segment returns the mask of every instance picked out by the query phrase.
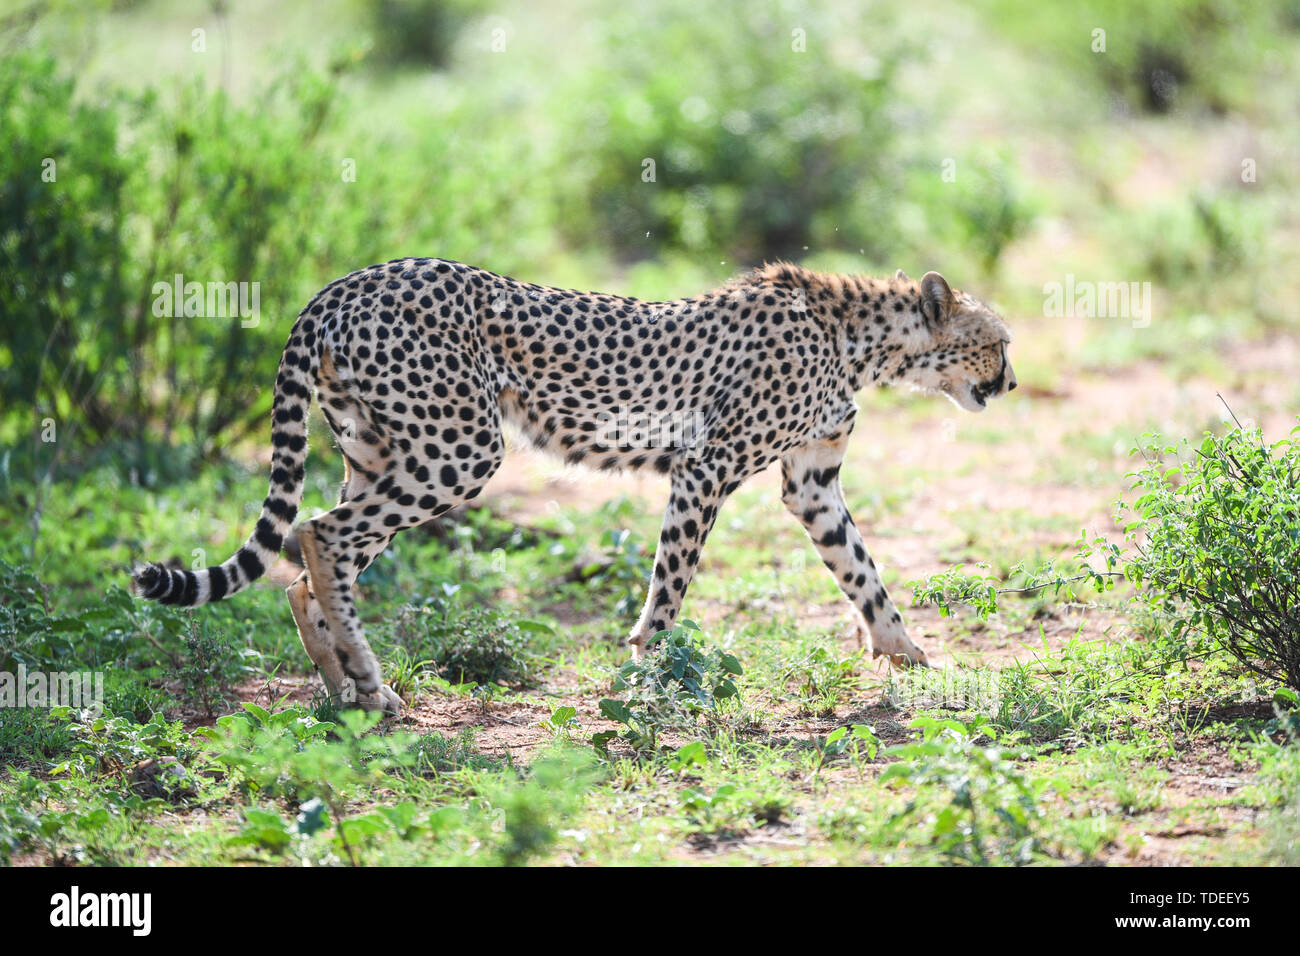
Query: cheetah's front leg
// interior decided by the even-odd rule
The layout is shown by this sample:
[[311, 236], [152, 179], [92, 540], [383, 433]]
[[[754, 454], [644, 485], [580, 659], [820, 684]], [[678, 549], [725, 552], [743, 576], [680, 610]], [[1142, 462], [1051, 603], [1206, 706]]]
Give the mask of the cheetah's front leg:
[[789, 510], [801, 520], [827, 566], [854, 607], [871, 638], [874, 657], [886, 653], [895, 664], [929, 664], [925, 653], [910, 640], [897, 610], [887, 593], [844, 500], [839, 478], [839, 471], [853, 423], [852, 416], [840, 424], [832, 435], [799, 448], [783, 457], [783, 500]]
[[655, 635], [673, 626], [698, 563], [701, 551], [723, 501], [734, 486], [724, 483], [721, 469], [711, 464], [694, 461], [675, 464], [671, 473], [671, 489], [659, 540], [646, 604], [638, 622], [628, 639], [635, 659], [647, 650]]

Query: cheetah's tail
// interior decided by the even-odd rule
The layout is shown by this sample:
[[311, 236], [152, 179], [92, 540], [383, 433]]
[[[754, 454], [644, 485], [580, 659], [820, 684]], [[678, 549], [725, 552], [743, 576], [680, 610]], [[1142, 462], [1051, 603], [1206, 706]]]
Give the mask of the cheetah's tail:
[[307, 452], [307, 415], [310, 399], [310, 384], [318, 361], [313, 348], [295, 348], [296, 324], [279, 366], [272, 409], [272, 467], [269, 490], [254, 530], [243, 546], [223, 564], [194, 571], [168, 569], [156, 563], [139, 566], [132, 572], [132, 590], [137, 596], [166, 604], [192, 606], [218, 601], [244, 589], [263, 574], [279, 554], [302, 500]]

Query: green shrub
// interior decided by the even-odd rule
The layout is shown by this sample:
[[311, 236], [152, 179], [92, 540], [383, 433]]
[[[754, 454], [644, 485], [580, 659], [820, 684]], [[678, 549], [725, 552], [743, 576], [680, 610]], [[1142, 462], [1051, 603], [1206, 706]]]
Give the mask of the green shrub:
[[166, 642], [179, 646], [185, 620], [183, 611], [158, 605], [144, 605], [119, 586], [109, 586], [100, 599], [86, 607], [60, 614], [48, 605], [43, 584], [31, 571], [0, 561], [0, 670], [12, 670], [20, 664], [32, 671], [82, 670], [99, 668], [110, 663], [155, 663]]
[[[1300, 689], [1300, 447], [1295, 440], [1300, 428], [1292, 430], [1291, 437], [1266, 446], [1259, 429], [1236, 428], [1219, 437], [1208, 433], [1197, 449], [1161, 446], [1155, 436], [1146, 436], [1147, 464], [1135, 474], [1135, 487], [1143, 492], [1132, 505], [1133, 519], [1125, 527], [1134, 552], [1125, 569], [1126, 576], [1141, 586], [1143, 596], [1172, 622], [1174, 636], [1202, 632], [1218, 643], [1250, 671]], [[1172, 464], [1159, 456], [1178, 455]]]
[[[172, 104], [153, 93], [134, 95], [97, 90], [83, 96], [47, 56], [24, 51], [7, 58], [0, 83], [0, 230], [0, 394], [4, 401], [3, 437], [30, 440], [52, 419], [53, 441], [91, 446], [107, 440], [136, 449], [139, 469], [176, 471], [177, 455], [150, 453], [145, 445], [176, 443], [205, 454], [264, 424], [271, 404], [268, 390], [289, 325], [320, 277], [304, 273], [304, 253], [329, 253], [337, 229], [303, 230], [337, 173], [312, 149], [337, 91], [326, 79], [296, 68], [263, 91], [251, 108], [194, 84], [183, 87]], [[198, 299], [168, 297], [177, 276], [204, 289]], [[230, 292], [245, 282], [243, 306]]]
[[625, 700], [605, 699], [599, 703], [602, 716], [624, 726], [623, 732], [607, 731], [594, 735], [593, 743], [602, 749], [619, 736], [636, 748], [655, 749], [660, 734], [665, 730], [688, 725], [704, 714], [714, 711], [719, 701], [738, 698], [738, 690], [733, 679], [742, 673], [741, 665], [734, 656], [719, 649], [706, 647], [697, 637], [701, 630], [693, 621], [683, 620], [670, 631], [662, 632], [660, 643], [636, 661], [630, 661], [622, 666], [613, 684], [613, 691], [625, 693]]
[[366, 0], [362, 5], [373, 35], [372, 59], [390, 66], [402, 65], [441, 68], [447, 65], [457, 35], [470, 14], [483, 5], [477, 0]]
[[52, 60], [26, 51], [6, 51], [4, 68], [0, 74], [0, 214], [0, 398], [6, 416], [21, 416], [22, 436], [37, 434], [45, 417], [65, 427], [72, 414], [91, 435], [106, 435], [118, 418], [110, 389], [103, 387], [115, 364], [124, 361], [119, 348], [128, 307], [127, 218], [134, 156], [119, 149], [119, 128], [126, 101], [110, 94], [78, 102], [73, 79], [60, 74]]
[[1116, 243], [1131, 244], [1135, 261], [1159, 283], [1169, 286], [1186, 286], [1200, 279], [1212, 283], [1221, 282], [1225, 276], [1250, 275], [1258, 269], [1260, 239], [1264, 232], [1264, 212], [1252, 198], [1232, 191], [1216, 194], [1204, 191], [1169, 203], [1154, 205], [1148, 215], [1127, 217], [1123, 224], [1123, 234], [1115, 233]]
[[[169, 92], [126, 93], [109, 86], [83, 90], [46, 54], [22, 51], [7, 56], [0, 80], [0, 281], [0, 442], [23, 449], [13, 462], [25, 473], [33, 445], [43, 471], [51, 455], [83, 465], [87, 449], [114, 448], [114, 465], [146, 485], [165, 481], [266, 427], [272, 382], [288, 329], [311, 294], [343, 271], [419, 250], [511, 269], [551, 251], [555, 206], [550, 192], [536, 190], [537, 166], [501, 113], [519, 109], [512, 99], [485, 110], [478, 76], [437, 105], [437, 115], [363, 134], [335, 124], [335, 116], [364, 114], [333, 77], [295, 63], [240, 101], [194, 81]], [[191, 315], [163, 292], [177, 274], [204, 287], [202, 315]], [[229, 283], [258, 289], [257, 316], [227, 314]], [[54, 181], [42, 180], [46, 158], [54, 160]], [[50, 418], [55, 444], [43, 444]]]
[[792, 17], [765, 6], [730, 0], [705, 10], [687, 0], [676, 0], [649, 17], [634, 4], [604, 12], [590, 24], [603, 57], [584, 73], [566, 100], [588, 105], [568, 111], [571, 120], [557, 177], [570, 188], [573, 203], [586, 211], [563, 219], [574, 238], [590, 244], [593, 225], [601, 239], [628, 257], [645, 257], [665, 247], [724, 253], [733, 260], [802, 256], [805, 247], [883, 250], [882, 225], [890, 222], [899, 173], [894, 148], [894, 74], [907, 55], [891, 38], [885, 22], [875, 23], [871, 48], [845, 47], [848, 26], [831, 11], [804, 9]]
[[531, 621], [522, 621], [495, 609], [478, 605], [463, 607], [451, 599], [439, 599], [424, 608], [405, 607], [399, 618], [394, 638], [413, 659], [430, 661], [439, 676], [454, 684], [519, 685], [527, 682], [533, 671], [528, 635], [549, 628]]
[[[993, 0], [984, 5], [1003, 23], [1007, 34], [1040, 56], [1059, 58], [1072, 66], [1081, 77], [1090, 77], [1134, 109], [1161, 112], [1194, 106], [1216, 110], [1251, 110], [1261, 97], [1253, 74], [1242, 65], [1252, 63], [1296, 26], [1294, 5], [1249, 0], [1166, 0], [1160, 3], [1135, 4], [1120, 0], [1091, 0], [1085, 3], [1020, 3], [1015, 0]], [[1105, 30], [1105, 50], [1094, 49], [1096, 29]]]
[[231, 637], [210, 622], [201, 623], [192, 618], [188, 630], [183, 638], [184, 652], [179, 662], [179, 675], [182, 682], [182, 695], [187, 703], [201, 711], [209, 718], [215, 716], [217, 710], [226, 707], [229, 702], [227, 693], [233, 684], [247, 672], [241, 649]]

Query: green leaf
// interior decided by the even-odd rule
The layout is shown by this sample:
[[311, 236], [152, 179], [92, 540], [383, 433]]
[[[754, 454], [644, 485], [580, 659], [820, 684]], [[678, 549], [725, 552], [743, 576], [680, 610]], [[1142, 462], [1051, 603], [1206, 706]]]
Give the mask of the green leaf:
[[599, 704], [600, 713], [612, 722], [628, 724], [632, 718], [631, 712], [625, 703], [616, 699], [602, 699]]
[[267, 710], [252, 702], [242, 702], [243, 709], [250, 714], [257, 720], [258, 724], [264, 727], [268, 725], [270, 715]]
[[703, 766], [707, 764], [707, 756], [704, 744], [699, 741], [694, 741], [683, 746], [677, 750], [675, 758], [670, 765], [671, 769], [680, 770], [690, 766]]

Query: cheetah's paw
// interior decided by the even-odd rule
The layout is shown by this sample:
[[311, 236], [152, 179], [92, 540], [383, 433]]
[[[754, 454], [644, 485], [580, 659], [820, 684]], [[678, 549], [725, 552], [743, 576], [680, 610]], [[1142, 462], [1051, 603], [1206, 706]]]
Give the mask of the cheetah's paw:
[[375, 692], [369, 694], [357, 693], [355, 697], [355, 704], [368, 711], [381, 711], [390, 716], [396, 716], [400, 714], [404, 706], [402, 699], [386, 684], [381, 684]]

